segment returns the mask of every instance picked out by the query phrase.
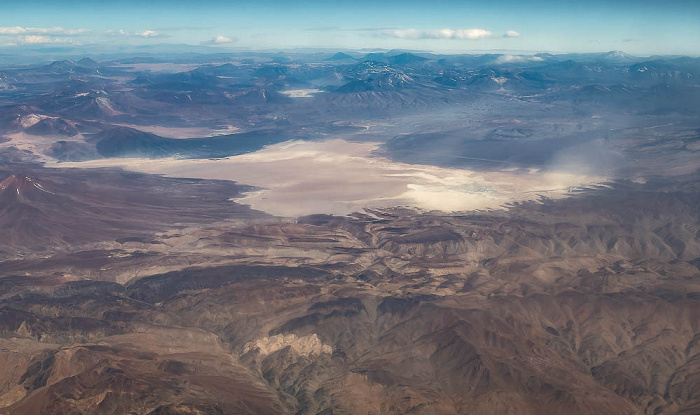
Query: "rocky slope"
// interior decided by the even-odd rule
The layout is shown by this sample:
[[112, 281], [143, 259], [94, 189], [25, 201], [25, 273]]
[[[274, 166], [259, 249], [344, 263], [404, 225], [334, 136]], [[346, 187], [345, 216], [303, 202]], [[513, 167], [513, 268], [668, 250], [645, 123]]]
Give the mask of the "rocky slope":
[[[366, 211], [350, 217], [317, 215], [291, 220], [267, 219], [254, 223], [222, 222], [102, 242], [103, 250], [74, 251], [0, 262], [0, 360], [0, 412], [16, 414], [51, 413], [224, 414], [228, 413], [469, 414], [692, 414], [700, 412], [700, 196], [695, 175], [669, 182], [621, 183], [585, 191], [568, 199], [518, 204], [505, 211], [450, 215], [404, 209]], [[48, 180], [16, 176], [3, 182], [6, 204], [20, 201], [46, 204], [28, 190], [54, 189]]]

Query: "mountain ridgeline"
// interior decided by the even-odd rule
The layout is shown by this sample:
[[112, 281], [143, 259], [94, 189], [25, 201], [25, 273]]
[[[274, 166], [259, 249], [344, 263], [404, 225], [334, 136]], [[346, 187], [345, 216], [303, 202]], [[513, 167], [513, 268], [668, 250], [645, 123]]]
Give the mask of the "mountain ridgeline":
[[[424, 415], [698, 415], [700, 406], [700, 58], [672, 56], [635, 57], [618, 51], [586, 54], [437, 54], [402, 51], [233, 52], [190, 46], [191, 53], [149, 52], [149, 47], [88, 57], [66, 43], [51, 49], [61, 60], [0, 69], [0, 414], [27, 415], [419, 414]], [[28, 44], [15, 53], [35, 57]]]

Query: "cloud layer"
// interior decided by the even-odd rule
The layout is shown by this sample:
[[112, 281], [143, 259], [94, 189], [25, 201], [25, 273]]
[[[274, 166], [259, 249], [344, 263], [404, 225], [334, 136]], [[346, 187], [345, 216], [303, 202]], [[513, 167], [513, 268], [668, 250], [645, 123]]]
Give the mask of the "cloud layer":
[[44, 44], [67, 43], [74, 43], [74, 40], [70, 38], [58, 37], [39, 35], [27, 35], [19, 38], [18, 41], [21, 44]]
[[61, 27], [39, 28], [41, 27], [29, 27], [13, 26], [11, 27], [0, 27], [0, 35], [47, 35], [68, 36], [86, 33], [89, 31], [85, 29], [65, 29]]
[[129, 37], [153, 38], [157, 37], [161, 37], [165, 36], [160, 33], [153, 30], [147, 30], [130, 32], [120, 29], [118, 30], [111, 30], [106, 33], [115, 35], [113, 34]]
[[[395, 29], [377, 30], [377, 36], [403, 39], [446, 39], [469, 40], [475, 40], [498, 37], [494, 35], [491, 31], [479, 28], [461, 29], [447, 29], [428, 30], [408, 29]], [[521, 36], [518, 32], [513, 30], [509, 30], [501, 37], [509, 38]]]
[[154, 30], [131, 31], [119, 30], [114, 30], [94, 31], [81, 28], [73, 29], [68, 29], [61, 27], [33, 27], [11, 26], [0, 27], [0, 45], [4, 39], [6, 45], [27, 45], [32, 44], [36, 45], [45, 44], [80, 44], [103, 41], [108, 38], [123, 37], [137, 39], [145, 39], [167, 37], [161, 33]]

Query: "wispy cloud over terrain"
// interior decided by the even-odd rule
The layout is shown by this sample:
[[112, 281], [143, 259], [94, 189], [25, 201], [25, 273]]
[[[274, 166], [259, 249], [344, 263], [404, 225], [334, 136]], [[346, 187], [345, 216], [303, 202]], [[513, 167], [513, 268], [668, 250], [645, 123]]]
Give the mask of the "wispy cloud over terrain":
[[500, 64], [509, 63], [514, 63], [535, 62], [539, 62], [545, 60], [542, 58], [537, 56], [521, 55], [502, 55], [495, 61]]
[[85, 29], [65, 29], [61, 27], [32, 27], [12, 26], [10, 27], [0, 27], [0, 35], [43, 35], [47, 34], [56, 35], [74, 35], [86, 33], [89, 31]]
[[90, 33], [90, 31], [82, 28], [74, 29], [68, 29], [61, 27], [36, 27], [14, 26], [4, 26], [0, 28], [0, 44], [11, 45], [31, 45], [54, 44], [60, 43], [65, 44], [78, 44], [77, 37], [84, 36]]
[[27, 45], [71, 44], [78, 45], [109, 43], [137, 42], [171, 37], [171, 35], [160, 30], [146, 29], [138, 30], [67, 28], [57, 26], [47, 27], [18, 26], [0, 26], [0, 45], [10, 46]]
[[152, 38], [157, 37], [166, 37], [161, 33], [153, 30], [131, 31], [127, 31], [121, 29], [117, 30], [112, 30], [107, 33], [130, 37]]
[[217, 35], [216, 37], [207, 41], [201, 43], [204, 45], [217, 45], [230, 44], [236, 42], [236, 38], [229, 37], [221, 35]]
[[18, 41], [19, 44], [44, 44], [67, 43], [75, 43], [74, 39], [70, 38], [49, 36], [39, 35], [27, 35], [19, 38]]
[[[429, 30], [409, 29], [386, 29], [376, 31], [377, 36], [402, 39], [445, 39], [468, 40], [476, 40], [497, 37], [491, 31], [479, 28], [459, 29], [452, 29], [446, 28], [444, 29]], [[519, 37], [521, 34], [513, 30], [509, 30], [502, 37]]]

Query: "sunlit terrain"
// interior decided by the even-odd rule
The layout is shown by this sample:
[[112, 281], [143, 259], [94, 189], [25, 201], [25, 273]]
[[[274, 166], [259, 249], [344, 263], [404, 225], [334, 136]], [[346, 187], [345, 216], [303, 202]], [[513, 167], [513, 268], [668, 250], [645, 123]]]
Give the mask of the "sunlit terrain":
[[0, 5], [0, 415], [418, 414], [423, 415], [700, 415], [700, 109], [700, 3], [670, 0], [663, 3], [620, 1], [376, 2], [246, 1], [29, 1]]

